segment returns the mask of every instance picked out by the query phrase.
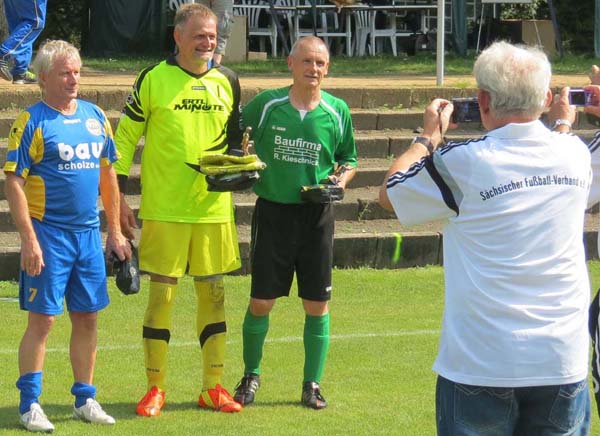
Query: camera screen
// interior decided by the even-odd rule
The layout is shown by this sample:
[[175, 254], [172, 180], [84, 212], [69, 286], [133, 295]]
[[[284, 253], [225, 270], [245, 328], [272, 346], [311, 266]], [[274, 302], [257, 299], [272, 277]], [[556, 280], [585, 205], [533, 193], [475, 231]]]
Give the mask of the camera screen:
[[590, 96], [587, 92], [582, 89], [571, 89], [569, 92], [569, 104], [577, 106], [584, 106], [589, 104], [589, 100]]
[[458, 98], [452, 99], [452, 103], [454, 107], [452, 115], [452, 123], [473, 122], [480, 122], [481, 120], [478, 101], [476, 97], [470, 97], [468, 98]]

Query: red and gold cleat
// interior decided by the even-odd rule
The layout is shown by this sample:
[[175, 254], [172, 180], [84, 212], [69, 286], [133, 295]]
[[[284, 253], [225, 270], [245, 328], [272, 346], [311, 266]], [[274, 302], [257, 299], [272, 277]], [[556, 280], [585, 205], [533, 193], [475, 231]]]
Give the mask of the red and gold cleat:
[[228, 413], [240, 412], [243, 406], [236, 402], [226, 390], [218, 383], [214, 389], [209, 389], [201, 393], [198, 402], [199, 407], [216, 411]]
[[161, 391], [154, 385], [145, 395], [139, 402], [136, 407], [136, 413], [141, 416], [151, 417], [160, 415], [163, 406], [165, 401], [165, 391]]

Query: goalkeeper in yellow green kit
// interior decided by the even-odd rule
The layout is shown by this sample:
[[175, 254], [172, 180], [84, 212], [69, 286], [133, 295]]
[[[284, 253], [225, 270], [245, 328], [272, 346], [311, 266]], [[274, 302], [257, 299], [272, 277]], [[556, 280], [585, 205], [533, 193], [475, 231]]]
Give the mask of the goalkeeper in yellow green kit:
[[[140, 136], [145, 135], [141, 169], [142, 190], [139, 216], [143, 221], [140, 243], [140, 269], [150, 273], [149, 298], [143, 324], [143, 339], [148, 390], [136, 407], [136, 414], [143, 416], [158, 416], [165, 403], [167, 350], [170, 337], [172, 307], [178, 288], [178, 279], [187, 273], [195, 278], [194, 285], [197, 296], [197, 334], [203, 357], [202, 389], [198, 401], [200, 407], [225, 412], [237, 412], [242, 408], [221, 385], [226, 344], [223, 274], [239, 268], [240, 260], [231, 192], [209, 192], [205, 176], [186, 165], [207, 155], [224, 154], [231, 146], [239, 147], [241, 136], [239, 125], [240, 88], [236, 73], [212, 62], [217, 36], [217, 18], [209, 9], [199, 4], [186, 4], [176, 11], [174, 37], [177, 47], [176, 54], [140, 73], [126, 104], [115, 135], [117, 147], [122, 157], [115, 166], [122, 195]], [[122, 200], [121, 219], [124, 234], [132, 239], [135, 221], [131, 208]]]

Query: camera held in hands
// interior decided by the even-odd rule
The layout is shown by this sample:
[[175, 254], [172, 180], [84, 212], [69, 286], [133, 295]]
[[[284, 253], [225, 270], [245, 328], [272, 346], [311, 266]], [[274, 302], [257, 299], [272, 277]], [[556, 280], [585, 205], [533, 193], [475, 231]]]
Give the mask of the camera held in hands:
[[454, 107], [453, 112], [451, 118], [451, 123], [477, 122], [481, 122], [481, 118], [479, 108], [479, 104], [476, 97], [468, 97], [464, 98], [456, 98], [452, 99], [452, 103]]
[[575, 106], [586, 106], [591, 105], [592, 93], [581, 88], [574, 88], [569, 90], [569, 104]]

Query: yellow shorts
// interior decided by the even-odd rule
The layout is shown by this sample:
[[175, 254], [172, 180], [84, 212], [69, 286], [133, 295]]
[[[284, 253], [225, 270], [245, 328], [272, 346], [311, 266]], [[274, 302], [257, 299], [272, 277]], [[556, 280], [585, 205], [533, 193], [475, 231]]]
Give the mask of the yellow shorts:
[[197, 223], [193, 224], [144, 220], [142, 228], [139, 250], [140, 269], [147, 272], [170, 277], [184, 277], [187, 268], [189, 275], [198, 277], [225, 273], [240, 268], [241, 264], [235, 223]]

